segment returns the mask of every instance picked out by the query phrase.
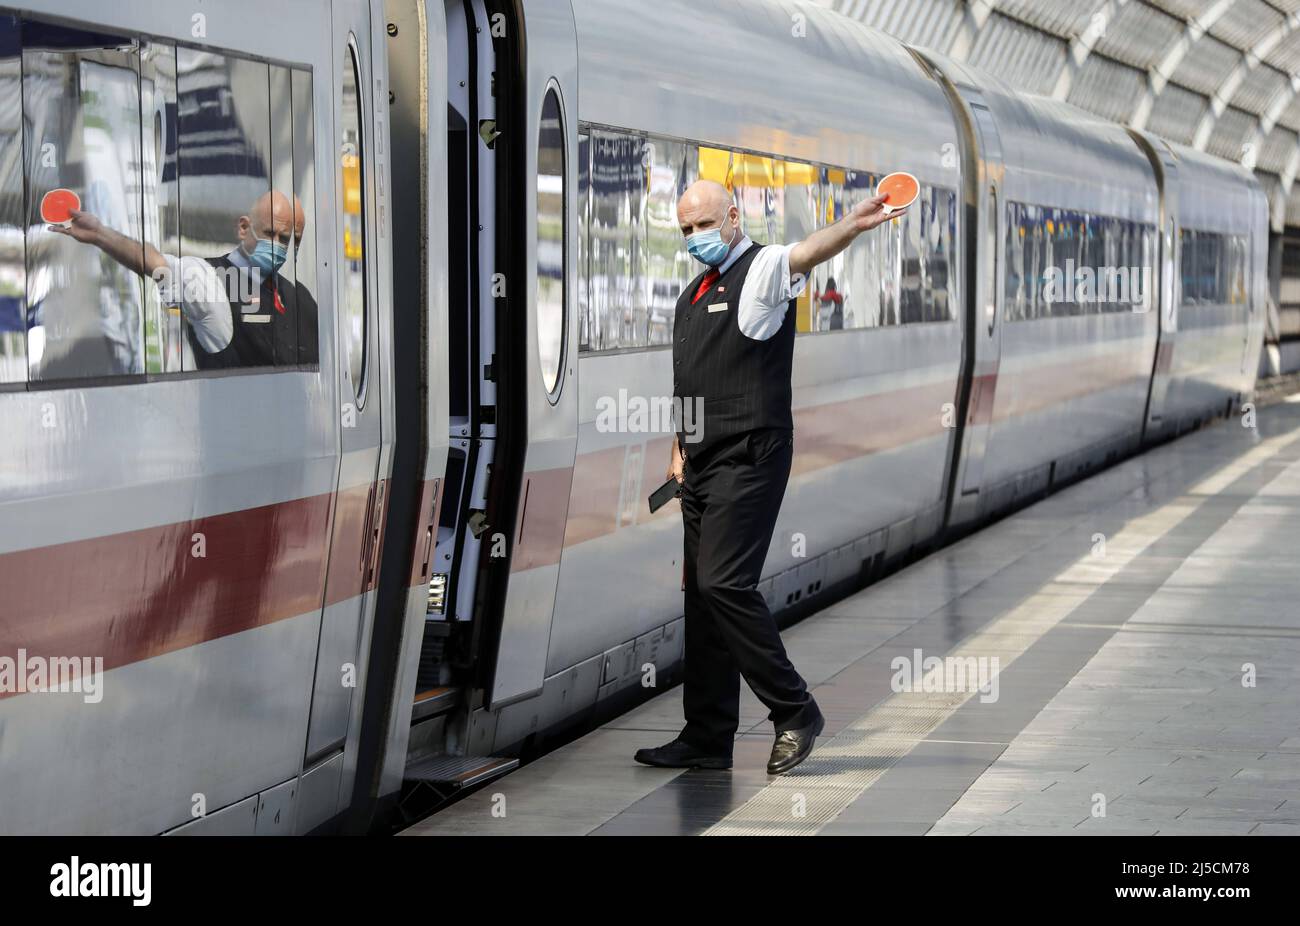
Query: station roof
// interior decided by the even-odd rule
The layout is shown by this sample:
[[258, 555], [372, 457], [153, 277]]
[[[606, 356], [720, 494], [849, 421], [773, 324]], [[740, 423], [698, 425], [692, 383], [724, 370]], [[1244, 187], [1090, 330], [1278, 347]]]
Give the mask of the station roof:
[[1300, 225], [1300, 188], [1294, 183], [1300, 168], [1300, 0], [813, 0], [819, 4], [891, 34], [908, 44], [932, 48], [998, 76], [1024, 90], [1065, 100], [1097, 114], [1243, 164], [1256, 171], [1269, 194], [1273, 226]]

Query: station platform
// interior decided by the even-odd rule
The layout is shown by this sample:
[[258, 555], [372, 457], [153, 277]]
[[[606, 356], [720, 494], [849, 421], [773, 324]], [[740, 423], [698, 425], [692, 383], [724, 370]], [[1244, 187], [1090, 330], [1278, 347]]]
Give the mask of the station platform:
[[[732, 771], [663, 770], [634, 763], [635, 749], [670, 741], [682, 725], [680, 686], [665, 692], [604, 726], [480, 789], [405, 831], [403, 835], [588, 834], [592, 835], [1105, 834], [1162, 835], [1300, 834], [1300, 394], [1258, 409], [1255, 429], [1234, 419], [1200, 430], [1075, 484], [882, 580], [784, 631], [788, 651], [828, 718], [813, 755], [785, 777], [765, 774], [773, 734], [765, 710], [745, 685]], [[991, 668], [978, 689], [947, 670], [950, 664]], [[950, 661], [907, 686], [930, 656]]]

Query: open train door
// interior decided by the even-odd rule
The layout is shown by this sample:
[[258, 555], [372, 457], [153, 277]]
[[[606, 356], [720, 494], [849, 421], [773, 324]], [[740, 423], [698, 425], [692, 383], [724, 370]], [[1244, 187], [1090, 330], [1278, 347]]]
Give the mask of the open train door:
[[510, 119], [499, 127], [502, 142], [511, 145], [504, 209], [497, 212], [508, 267], [506, 304], [509, 308], [498, 331], [499, 350], [504, 337], [513, 340], [508, 376], [514, 379], [510, 405], [520, 412], [498, 425], [514, 434], [501, 434], [503, 456], [513, 456], [519, 477], [506, 504], [514, 507], [513, 529], [506, 541], [510, 559], [500, 606], [500, 621], [489, 675], [484, 679], [487, 705], [492, 710], [540, 692], [544, 678], [576, 448], [578, 411], [576, 289], [573, 283], [576, 265], [577, 115], [577, 55], [575, 26], [569, 0], [533, 0], [515, 4], [505, 28], [514, 30]]

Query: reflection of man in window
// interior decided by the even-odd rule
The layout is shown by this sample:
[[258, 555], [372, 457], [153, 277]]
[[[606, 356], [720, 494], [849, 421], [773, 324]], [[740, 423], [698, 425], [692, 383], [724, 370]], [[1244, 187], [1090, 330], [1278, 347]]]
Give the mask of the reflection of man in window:
[[835, 278], [831, 276], [827, 278], [826, 290], [817, 292], [814, 297], [818, 303], [820, 324], [817, 330], [837, 330], [843, 328], [843, 295], [837, 290]]
[[127, 268], [158, 282], [162, 302], [180, 306], [187, 321], [187, 336], [197, 369], [286, 365], [313, 365], [317, 363], [317, 308], [312, 294], [302, 285], [287, 280], [279, 272], [287, 256], [291, 241], [296, 247], [305, 229], [305, 212], [297, 196], [292, 203], [283, 193], [271, 192], [261, 195], [235, 224], [236, 246], [225, 255], [207, 258], [173, 257], [106, 227], [91, 213], [72, 209], [70, 227], [51, 226], [54, 230], [96, 247]]

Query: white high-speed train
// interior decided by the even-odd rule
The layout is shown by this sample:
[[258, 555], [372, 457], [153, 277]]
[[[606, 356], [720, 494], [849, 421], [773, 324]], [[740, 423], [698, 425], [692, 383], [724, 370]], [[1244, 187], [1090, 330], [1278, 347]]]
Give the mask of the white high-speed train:
[[[797, 615], [1082, 474], [1236, 409], [1251, 395], [1265, 323], [1266, 198], [1249, 170], [1035, 96], [808, 4], [754, 0], [714, 4], [615, 0], [220, 0], [206, 4], [42, 0], [0, 22], [0, 833], [253, 833], [380, 829], [643, 697], [650, 664], [662, 690], [682, 658], [681, 531], [677, 504], [649, 516], [644, 498], [663, 479], [671, 433], [639, 411], [671, 392], [669, 337], [676, 294], [694, 274], [673, 215], [678, 192], [700, 176], [730, 184], [751, 238], [796, 241], [869, 195], [883, 173], [906, 169], [923, 184], [918, 204], [816, 271], [799, 303], [794, 375], [795, 461], [761, 590], [777, 611]], [[40, 205], [50, 190], [71, 189], [104, 227], [170, 266], [207, 266], [277, 235], [289, 251], [270, 289], [235, 309], [165, 292], [97, 238], [52, 232]], [[251, 352], [217, 369], [207, 351], [218, 334]]]

